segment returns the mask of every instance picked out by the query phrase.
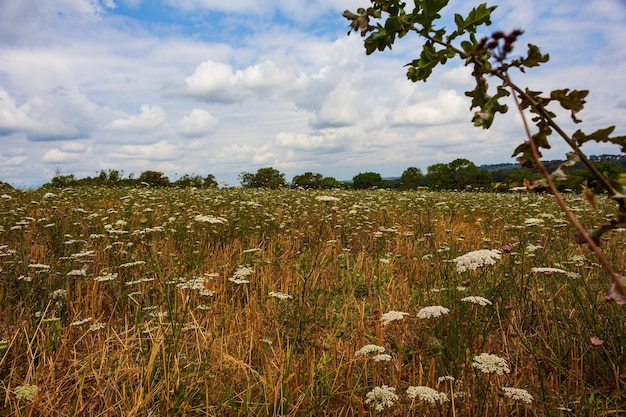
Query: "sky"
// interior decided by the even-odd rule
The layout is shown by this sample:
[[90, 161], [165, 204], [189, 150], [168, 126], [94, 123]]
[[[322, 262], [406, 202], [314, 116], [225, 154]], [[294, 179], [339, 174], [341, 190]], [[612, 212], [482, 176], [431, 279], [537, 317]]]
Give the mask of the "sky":
[[[0, 180], [20, 188], [36, 188], [56, 175], [95, 176], [100, 170], [119, 169], [127, 176], [149, 170], [163, 171], [173, 182], [185, 174], [205, 176], [210, 173], [225, 185], [236, 185], [239, 174], [270, 166], [285, 174], [286, 180], [308, 171], [347, 181], [360, 172], [374, 171], [385, 177], [400, 176], [408, 166], [426, 170], [428, 166], [464, 157], [477, 164], [515, 162], [512, 152], [524, 139], [520, 115], [512, 111], [496, 118], [493, 127], [486, 131], [472, 126], [470, 103], [464, 92], [473, 88], [470, 69], [457, 59], [437, 68], [428, 83], [407, 81], [405, 64], [418, 57], [421, 41], [412, 34], [396, 42], [393, 50], [366, 56], [359, 34], [346, 35], [349, 23], [340, 12], [369, 6], [369, 0], [0, 0]], [[481, 38], [496, 30], [524, 29], [516, 52], [524, 53], [526, 43], [537, 44], [551, 61], [539, 68], [513, 74], [514, 81], [533, 90], [548, 91], [559, 88], [590, 89], [582, 125], [574, 126], [566, 113], [557, 112], [562, 125], [571, 133], [580, 128], [587, 132], [617, 124], [615, 134], [626, 135], [626, 0], [494, 0], [493, 24], [480, 33]], [[465, 13], [482, 1], [451, 0], [441, 25], [449, 24], [454, 13]], [[544, 153], [546, 159], [563, 159], [567, 148], [554, 136], [551, 150]], [[585, 144], [586, 154], [619, 153], [617, 145]]]

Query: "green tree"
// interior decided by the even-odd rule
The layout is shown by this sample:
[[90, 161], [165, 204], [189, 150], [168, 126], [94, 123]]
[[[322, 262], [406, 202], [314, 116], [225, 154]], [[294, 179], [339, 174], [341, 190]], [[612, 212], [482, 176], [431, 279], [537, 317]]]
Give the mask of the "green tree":
[[151, 186], [170, 186], [170, 181], [166, 174], [156, 171], [149, 170], [141, 173], [139, 179], [139, 183], [145, 183]]
[[317, 189], [322, 188], [323, 178], [322, 174], [309, 172], [305, 172], [304, 174], [297, 175], [293, 177], [292, 184], [293, 187], [300, 187], [308, 189]]
[[427, 182], [430, 187], [440, 189], [451, 189], [455, 188], [454, 186], [451, 169], [448, 164], [442, 163], [438, 163], [427, 167]]
[[413, 167], [409, 167], [403, 171], [400, 180], [400, 189], [403, 190], [417, 189], [419, 186], [423, 185], [424, 180], [424, 176], [420, 168]]
[[379, 173], [369, 172], [359, 173], [353, 177], [353, 189], [368, 189], [376, 187], [377, 188], [382, 188], [384, 184], [382, 177]]
[[213, 188], [218, 186], [218, 182], [216, 180], [214, 175], [212, 174], [207, 174], [202, 183], [203, 187], [206, 188]]
[[247, 188], [266, 188], [275, 189], [283, 186], [286, 184], [285, 179], [285, 175], [272, 167], [264, 167], [266, 168], [261, 168], [254, 174], [246, 172], [242, 172], [239, 176], [239, 178], [241, 185]]

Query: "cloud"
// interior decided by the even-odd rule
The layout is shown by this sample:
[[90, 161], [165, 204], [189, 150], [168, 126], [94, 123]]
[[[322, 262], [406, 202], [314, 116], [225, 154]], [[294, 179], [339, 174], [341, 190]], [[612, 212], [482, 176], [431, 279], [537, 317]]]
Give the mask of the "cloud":
[[219, 121], [208, 112], [204, 110], [195, 108], [190, 114], [179, 121], [178, 128], [179, 133], [184, 137], [193, 138], [200, 137], [212, 133], [216, 130]]
[[105, 126], [106, 129], [111, 130], [130, 133], [147, 133], [159, 127], [165, 123], [166, 119], [166, 114], [164, 109], [159, 106], [153, 106], [146, 104], [142, 104], [140, 108], [141, 113], [136, 116], [131, 116], [124, 118], [115, 119]]
[[277, 146], [302, 151], [329, 151], [338, 149], [338, 145], [335, 141], [334, 135], [330, 134], [313, 135], [304, 133], [286, 132], [282, 132], [276, 135], [275, 142]]
[[234, 70], [229, 64], [207, 60], [198, 66], [193, 73], [184, 80], [184, 86], [182, 90], [173, 90], [173, 94], [187, 95], [209, 103], [220, 103], [227, 104], [242, 101], [255, 95], [273, 97], [285, 92], [300, 88], [306, 84], [306, 78], [303, 73], [292, 70], [279, 68], [273, 61], [267, 61], [249, 66], [241, 70]]
[[58, 164], [77, 162], [81, 160], [81, 155], [77, 153], [69, 152], [64, 152], [57, 148], [54, 148], [47, 151], [41, 160], [46, 163], [60, 163]]
[[170, 161], [178, 159], [180, 156], [177, 150], [177, 147], [164, 140], [157, 143], [149, 145], [125, 145], [118, 148], [108, 156], [113, 159], [139, 159], [159, 161]]
[[29, 140], [36, 141], [42, 141], [57, 140], [80, 137], [81, 133], [78, 128], [69, 123], [51, 117], [46, 119], [41, 119], [39, 110], [46, 106], [45, 101], [39, 97], [35, 97], [28, 103], [18, 106], [14, 98], [10, 96], [6, 90], [0, 87], [0, 136], [6, 136], [17, 133], [23, 133]]
[[397, 108], [390, 116], [390, 122], [394, 125], [416, 125], [420, 126], [429, 125], [438, 125], [466, 121], [468, 114], [469, 100], [461, 95], [455, 90], [442, 90], [435, 97]]

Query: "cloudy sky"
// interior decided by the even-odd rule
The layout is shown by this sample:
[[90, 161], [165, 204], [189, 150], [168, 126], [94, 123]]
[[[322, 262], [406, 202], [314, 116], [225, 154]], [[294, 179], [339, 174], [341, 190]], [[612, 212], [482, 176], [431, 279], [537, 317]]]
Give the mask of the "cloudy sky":
[[[417, 37], [408, 36], [395, 45], [393, 51], [366, 56], [359, 35], [346, 36], [348, 21], [341, 16], [341, 11], [369, 5], [369, 0], [0, 0], [0, 180], [19, 187], [34, 187], [50, 180], [56, 173], [93, 176], [102, 169], [117, 169], [137, 175], [146, 170], [163, 171], [173, 180], [184, 174], [211, 174], [233, 186], [240, 172], [271, 166], [286, 174], [288, 182], [297, 174], [309, 171], [348, 180], [360, 172], [371, 171], [398, 177], [406, 167], [415, 166], [425, 171], [428, 165], [464, 157], [478, 164], [512, 162], [511, 151], [524, 139], [519, 117], [512, 112], [496, 121], [490, 132], [472, 127], [466, 90], [472, 88], [469, 70], [456, 61], [438, 69], [430, 82], [417, 84], [406, 81], [404, 65], [417, 56]], [[526, 31], [521, 41], [537, 44], [552, 57], [546, 66], [515, 78], [521, 84], [542, 91], [566, 87], [592, 90], [583, 114], [585, 132], [615, 124], [619, 135], [626, 132], [626, 0], [499, 0], [490, 30], [521, 28]], [[450, 12], [466, 12], [481, 1], [451, 0]], [[616, 146], [586, 146], [587, 153], [620, 153]], [[554, 138], [554, 148], [546, 157], [561, 158], [566, 149]], [[562, 115], [565, 127], [573, 128]]]

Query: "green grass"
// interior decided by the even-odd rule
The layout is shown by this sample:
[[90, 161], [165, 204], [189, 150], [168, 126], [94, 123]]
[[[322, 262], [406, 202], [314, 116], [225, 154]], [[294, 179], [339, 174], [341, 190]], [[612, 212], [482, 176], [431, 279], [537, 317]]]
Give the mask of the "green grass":
[[[335, 202], [317, 199], [322, 193], [300, 191], [136, 189], [77, 188], [47, 194], [43, 191], [13, 192], [0, 200], [0, 411], [5, 415], [91, 415], [288, 416], [417, 415], [450, 416], [516, 415], [545, 416], [626, 414], [624, 383], [626, 358], [625, 307], [603, 301], [609, 281], [589, 251], [571, 241], [572, 230], [550, 195], [527, 194], [333, 191], [322, 194], [338, 198]], [[454, 258], [479, 249], [496, 249], [512, 245], [495, 264], [458, 274]], [[612, 214], [610, 202], [601, 199], [599, 215], [578, 195], [567, 195], [568, 201], [589, 229]], [[601, 243], [617, 271], [625, 270], [625, 233], [616, 230]], [[511, 373], [485, 374], [471, 364], [479, 353], [490, 353], [506, 360]], [[399, 399], [379, 414], [366, 394], [383, 385], [394, 388]], [[432, 404], [406, 396], [410, 386], [426, 386], [447, 394], [448, 402]], [[375, 362], [372, 355], [354, 356], [367, 343], [383, 347], [391, 360]], [[534, 399], [530, 404], [505, 397], [502, 387], [524, 388]], [[437, 318], [420, 318], [417, 313], [426, 306], [448, 307], [449, 313]], [[392, 310], [409, 314], [383, 327], [381, 316]], [[493, 304], [483, 306], [460, 300], [468, 296], [483, 296]], [[38, 386], [33, 399], [23, 398], [19, 386]], [[566, 271], [549, 274], [532, 271], [541, 266]], [[238, 267], [248, 267], [254, 272], [236, 277]], [[270, 292], [288, 294], [289, 298], [270, 297]], [[230, 278], [244, 278], [248, 283], [235, 284]]]

